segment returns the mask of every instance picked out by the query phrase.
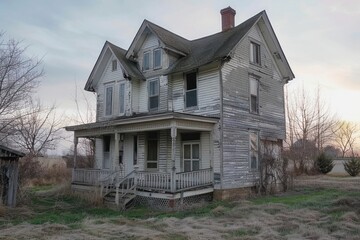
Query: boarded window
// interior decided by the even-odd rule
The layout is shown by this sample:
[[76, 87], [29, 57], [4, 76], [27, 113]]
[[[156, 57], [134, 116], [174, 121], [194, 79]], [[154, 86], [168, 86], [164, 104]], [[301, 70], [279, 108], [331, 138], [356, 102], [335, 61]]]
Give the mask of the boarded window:
[[250, 145], [250, 165], [251, 169], [258, 169], [258, 133], [256, 132], [250, 132], [250, 141], [249, 139]]
[[125, 83], [121, 83], [119, 86], [119, 110], [120, 114], [123, 114], [125, 109], [124, 110], [125, 106]]
[[250, 112], [254, 113], [258, 113], [259, 111], [259, 107], [258, 90], [258, 80], [255, 78], [251, 76], [250, 77], [250, 83], [249, 81], [250, 87]]
[[145, 52], [143, 58], [143, 70], [149, 70], [150, 68], [150, 52]]
[[153, 53], [154, 63], [154, 69], [159, 68], [161, 68], [161, 49], [155, 49]]
[[112, 115], [113, 101], [112, 103], [113, 99], [113, 88], [111, 85], [110, 87], [106, 87], [105, 94], [105, 115], [107, 116]]
[[159, 79], [154, 79], [156, 80], [150, 80], [149, 83], [149, 88], [148, 86], [149, 94], [149, 110], [157, 110], [159, 105]]
[[197, 85], [196, 72], [194, 72], [186, 75], [185, 98], [185, 102], [186, 108], [193, 107], [197, 106]]
[[250, 62], [253, 63], [260, 65], [261, 63], [261, 62], [260, 45], [256, 43], [252, 42], [250, 44]]
[[149, 169], [153, 169], [158, 167], [158, 136], [157, 132], [149, 132], [147, 136], [147, 168]]

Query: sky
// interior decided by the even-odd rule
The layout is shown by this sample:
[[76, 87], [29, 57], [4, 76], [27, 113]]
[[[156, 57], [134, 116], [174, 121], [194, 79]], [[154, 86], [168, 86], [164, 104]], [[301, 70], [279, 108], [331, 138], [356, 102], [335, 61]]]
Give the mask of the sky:
[[[76, 85], [79, 90], [83, 88], [106, 40], [127, 50], [144, 18], [190, 40], [203, 37], [221, 31], [220, 9], [230, 6], [236, 10], [235, 23], [237, 25], [263, 10], [267, 12], [268, 16], [296, 78], [287, 85], [289, 89], [295, 91], [302, 87], [309, 91], [313, 91], [319, 86], [323, 97], [328, 103], [339, 118], [350, 121], [360, 122], [360, 0], [303, 0], [299, 1], [277, 0], [221, 0], [147, 0], [143, 1], [137, 0], [60, 0], [30, 0], [26, 1], [14, 0], [0, 0], [0, 31], [5, 32], [6, 37], [21, 40], [24, 46], [28, 46], [27, 54], [32, 57], [42, 58], [45, 74], [41, 80], [41, 84], [36, 95], [47, 105], [56, 104], [58, 111], [68, 115], [74, 115], [76, 111], [75, 97]], [[90, 92], [88, 98], [94, 98]]]

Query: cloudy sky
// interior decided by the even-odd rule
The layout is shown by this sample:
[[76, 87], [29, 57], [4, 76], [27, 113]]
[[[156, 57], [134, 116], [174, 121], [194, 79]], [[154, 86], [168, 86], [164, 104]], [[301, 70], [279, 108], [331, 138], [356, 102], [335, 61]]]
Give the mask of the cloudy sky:
[[292, 90], [303, 86], [310, 91], [319, 85], [322, 93], [339, 117], [353, 121], [360, 121], [360, 1], [354, 0], [271, 1], [237, 0], [192, 0], [171, 1], [167, 0], [121, 0], [98, 1], [92, 0], [33, 0], [29, 1], [11, 0], [0, 0], [0, 31], [4, 31], [7, 37], [22, 40], [24, 45], [30, 45], [27, 54], [43, 58], [45, 73], [38, 94], [42, 101], [50, 105], [55, 102], [59, 110], [69, 114], [75, 113], [75, 85], [83, 88], [104, 43], [107, 40], [127, 50], [141, 23], [146, 19], [188, 39], [195, 39], [221, 31], [220, 9], [230, 6], [236, 10], [236, 25], [265, 9], [296, 77], [289, 85]]

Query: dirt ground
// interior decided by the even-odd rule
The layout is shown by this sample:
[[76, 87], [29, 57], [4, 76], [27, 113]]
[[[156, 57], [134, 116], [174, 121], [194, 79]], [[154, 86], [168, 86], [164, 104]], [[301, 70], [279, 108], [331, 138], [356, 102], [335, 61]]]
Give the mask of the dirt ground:
[[[321, 206], [315, 210], [311, 208], [290, 208], [286, 205], [279, 203], [257, 204], [250, 201], [243, 200], [236, 203], [232, 210], [219, 206], [211, 210], [211, 216], [178, 218], [173, 217], [140, 219], [134, 219], [121, 217], [89, 218], [82, 221], [79, 226], [73, 227], [68, 225], [47, 223], [42, 225], [23, 223], [16, 225], [10, 224], [0, 227], [0, 239], [88, 239], [170, 239], [174, 240], [189, 239], [316, 239], [360, 239], [360, 214], [359, 209], [341, 211], [341, 215], [328, 214], [321, 211]], [[360, 177], [348, 178], [316, 176], [297, 178], [294, 182], [295, 188], [308, 187], [328, 187], [360, 192]], [[360, 207], [360, 203], [347, 199], [342, 201], [352, 202], [353, 206]], [[332, 221], [332, 215], [338, 220]], [[289, 192], [285, 194], [298, 194]]]

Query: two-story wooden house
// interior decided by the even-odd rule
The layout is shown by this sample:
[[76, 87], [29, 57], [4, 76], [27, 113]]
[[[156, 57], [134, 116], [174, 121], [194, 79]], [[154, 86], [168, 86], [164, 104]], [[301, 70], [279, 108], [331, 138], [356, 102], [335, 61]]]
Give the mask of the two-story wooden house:
[[149, 199], [152, 204], [156, 201], [174, 206], [180, 203], [194, 201], [194, 197], [212, 194], [218, 199], [235, 197], [246, 192], [257, 183], [259, 176], [260, 148], [262, 141], [272, 142], [280, 151], [285, 134], [284, 85], [295, 76], [287, 61], [265, 11], [259, 13], [237, 26], [234, 26], [235, 10], [229, 7], [222, 10], [222, 32], [194, 40], [188, 40], [146, 20], [145, 19], [127, 51], [106, 41], [84, 89], [97, 94], [97, 119], [94, 123], [65, 127], [69, 131], [74, 131], [75, 154], [78, 138], [96, 138], [96, 169], [80, 169], [75, 167], [73, 173], [73, 188], [84, 190], [87, 186], [106, 182], [116, 192], [115, 201], [119, 202], [128, 195], [136, 196], [144, 202]]

